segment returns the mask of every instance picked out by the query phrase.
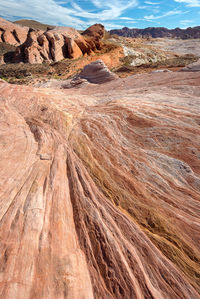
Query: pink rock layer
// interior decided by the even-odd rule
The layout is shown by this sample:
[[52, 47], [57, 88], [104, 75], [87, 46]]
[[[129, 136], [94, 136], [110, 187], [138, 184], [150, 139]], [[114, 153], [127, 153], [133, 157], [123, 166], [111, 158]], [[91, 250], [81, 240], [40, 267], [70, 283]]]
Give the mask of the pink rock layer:
[[200, 298], [200, 271], [199, 267], [200, 227], [200, 116], [200, 73], [184, 72], [186, 73], [155, 73], [115, 80], [103, 85], [89, 85], [80, 89], [61, 90], [11, 85], [0, 81], [1, 100], [0, 105], [0, 251], [0, 297], [8, 299], [15, 298], [71, 298], [178, 298]]

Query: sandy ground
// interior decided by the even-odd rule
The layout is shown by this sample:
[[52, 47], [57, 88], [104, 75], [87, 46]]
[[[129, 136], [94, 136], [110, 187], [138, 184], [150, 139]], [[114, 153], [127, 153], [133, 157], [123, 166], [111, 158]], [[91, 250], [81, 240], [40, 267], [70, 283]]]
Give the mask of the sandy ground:
[[174, 53], [181, 54], [192, 54], [198, 56], [200, 56], [200, 39], [181, 40], [175, 39], [160, 38], [158, 39], [153, 39], [149, 42], [148, 40], [147, 44], [151, 44], [151, 45], [160, 47], [162, 50], [176, 52]]

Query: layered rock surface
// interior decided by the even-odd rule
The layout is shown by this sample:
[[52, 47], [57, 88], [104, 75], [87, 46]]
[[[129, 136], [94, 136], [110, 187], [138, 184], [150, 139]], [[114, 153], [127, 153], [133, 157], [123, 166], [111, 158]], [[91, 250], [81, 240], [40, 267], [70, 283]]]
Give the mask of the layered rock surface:
[[83, 69], [72, 82], [76, 83], [77, 82], [78, 83], [80, 79], [86, 80], [91, 83], [97, 84], [101, 84], [117, 79], [117, 75], [111, 72], [107, 67], [103, 61], [99, 59], [85, 66]]
[[200, 298], [200, 273], [199, 269], [200, 229], [200, 136], [200, 73], [183, 73], [159, 73], [140, 75], [121, 80], [115, 80], [103, 85], [89, 85], [81, 89], [61, 90], [10, 85], [0, 80], [1, 99], [0, 104], [0, 175], [1, 179], [0, 192], [0, 260], [0, 298], [53, 298], [177, 298]]

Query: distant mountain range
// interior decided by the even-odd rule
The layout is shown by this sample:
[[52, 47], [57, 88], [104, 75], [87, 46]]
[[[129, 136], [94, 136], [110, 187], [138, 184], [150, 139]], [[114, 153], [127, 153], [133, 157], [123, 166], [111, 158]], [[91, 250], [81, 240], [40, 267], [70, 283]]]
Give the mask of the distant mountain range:
[[115, 34], [120, 36], [137, 38], [138, 37], [146, 37], [159, 38], [166, 37], [177, 38], [186, 39], [195, 38], [200, 38], [200, 26], [196, 26], [198, 27], [190, 27], [186, 29], [174, 28], [176, 29], [168, 29], [164, 27], [150, 27], [143, 29], [139, 29], [135, 28], [131, 29], [127, 27], [125, 27], [121, 29], [116, 29], [109, 31], [111, 35]]

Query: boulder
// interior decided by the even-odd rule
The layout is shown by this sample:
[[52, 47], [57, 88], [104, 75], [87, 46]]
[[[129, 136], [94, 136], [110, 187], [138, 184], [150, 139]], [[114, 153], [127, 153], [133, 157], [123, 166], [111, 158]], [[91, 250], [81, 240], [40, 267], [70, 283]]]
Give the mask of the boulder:
[[[102, 60], [97, 60], [85, 66], [81, 72], [76, 78], [76, 80], [85, 79], [89, 82], [92, 83], [96, 84], [100, 84], [108, 82], [114, 80], [118, 78], [116, 74], [115, 74], [110, 71]], [[73, 82], [75, 80], [74, 78]]]

